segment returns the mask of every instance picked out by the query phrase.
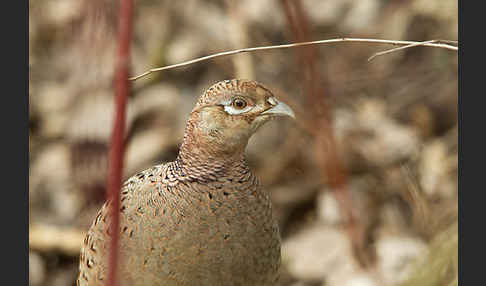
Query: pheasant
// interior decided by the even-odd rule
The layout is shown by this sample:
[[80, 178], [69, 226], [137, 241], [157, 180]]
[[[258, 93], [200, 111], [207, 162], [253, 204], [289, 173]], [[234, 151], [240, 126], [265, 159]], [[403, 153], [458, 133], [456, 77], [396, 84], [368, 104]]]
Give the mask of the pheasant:
[[[277, 223], [273, 217], [270, 199], [247, 164], [244, 153], [249, 139], [263, 124], [278, 116], [296, 117], [290, 107], [278, 100], [268, 88], [256, 81], [232, 79], [219, 82], [210, 87], [200, 96], [187, 121], [182, 145], [175, 161], [158, 165], [137, 174], [125, 181], [121, 189], [120, 218], [120, 238], [119, 285], [273, 285], [278, 280], [280, 261], [280, 237]], [[86, 236], [81, 251], [77, 285], [106, 285], [108, 271], [108, 257], [110, 234], [108, 230], [110, 200], [99, 211]]]

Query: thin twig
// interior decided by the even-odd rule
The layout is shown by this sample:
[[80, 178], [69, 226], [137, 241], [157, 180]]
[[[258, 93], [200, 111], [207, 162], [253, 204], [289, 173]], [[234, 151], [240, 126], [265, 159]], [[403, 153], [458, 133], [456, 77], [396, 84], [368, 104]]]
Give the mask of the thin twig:
[[227, 56], [242, 53], [257, 51], [276, 49], [280, 49], [304, 46], [342, 42], [351, 42], [374, 43], [396, 45], [405, 46], [415, 44], [422, 46], [441, 48], [457, 51], [458, 47], [446, 43], [454, 41], [444, 41], [428, 43], [426, 42], [403, 41], [376, 39], [354, 38], [337, 38], [335, 39], [321, 40], [315, 41], [294, 43], [288, 44], [247, 48], [222, 52], [198, 58], [177, 64], [151, 69], [137, 76], [129, 78], [131, 80], [136, 80], [142, 77], [144, 77], [154, 72], [166, 70], [189, 65], [195, 63], [215, 58]]
[[375, 57], [383, 55], [394, 52], [396, 51], [405, 49], [418, 46], [424, 46], [425, 44], [432, 43], [440, 43], [445, 44], [449, 46], [449, 43], [456, 43], [457, 45], [457, 41], [441, 40], [431, 40], [429, 41], [419, 42], [404, 46], [387, 50], [373, 54], [372, 56], [368, 58], [368, 61], [370, 61], [374, 59]]

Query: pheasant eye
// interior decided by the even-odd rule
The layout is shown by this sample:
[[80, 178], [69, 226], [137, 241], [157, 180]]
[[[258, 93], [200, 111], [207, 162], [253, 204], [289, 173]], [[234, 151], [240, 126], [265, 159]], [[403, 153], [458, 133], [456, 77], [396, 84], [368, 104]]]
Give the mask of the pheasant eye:
[[233, 100], [232, 105], [235, 109], [239, 109], [240, 110], [246, 107], [247, 106], [247, 102], [244, 100], [240, 98], [237, 98]]

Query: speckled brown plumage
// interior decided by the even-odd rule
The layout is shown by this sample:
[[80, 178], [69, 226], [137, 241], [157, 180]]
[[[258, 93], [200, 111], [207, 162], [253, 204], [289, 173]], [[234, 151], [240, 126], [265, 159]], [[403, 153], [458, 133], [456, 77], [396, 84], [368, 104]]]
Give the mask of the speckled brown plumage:
[[[277, 279], [280, 262], [280, 238], [277, 224], [273, 218], [270, 200], [249, 168], [244, 157], [244, 150], [251, 135], [265, 122], [278, 115], [294, 116], [289, 107], [278, 101], [269, 90], [257, 82], [244, 80], [226, 80], [213, 85], [200, 97], [187, 122], [183, 143], [176, 161], [155, 166], [132, 177], [125, 182], [121, 191], [120, 226], [120, 259], [119, 272], [121, 285], [273, 285]], [[108, 201], [99, 212], [85, 238], [80, 257], [78, 285], [105, 285], [108, 271], [107, 261], [110, 235], [107, 231], [110, 222]]]

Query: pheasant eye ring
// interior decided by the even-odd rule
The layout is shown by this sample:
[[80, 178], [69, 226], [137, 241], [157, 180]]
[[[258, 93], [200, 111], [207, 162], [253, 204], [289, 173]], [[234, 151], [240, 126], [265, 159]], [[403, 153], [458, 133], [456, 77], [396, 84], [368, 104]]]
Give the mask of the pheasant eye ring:
[[228, 114], [232, 115], [236, 115], [241, 114], [247, 112], [253, 108], [254, 107], [250, 104], [248, 102], [245, 98], [240, 97], [236, 97], [228, 101], [224, 102], [223, 103], [224, 109]]

